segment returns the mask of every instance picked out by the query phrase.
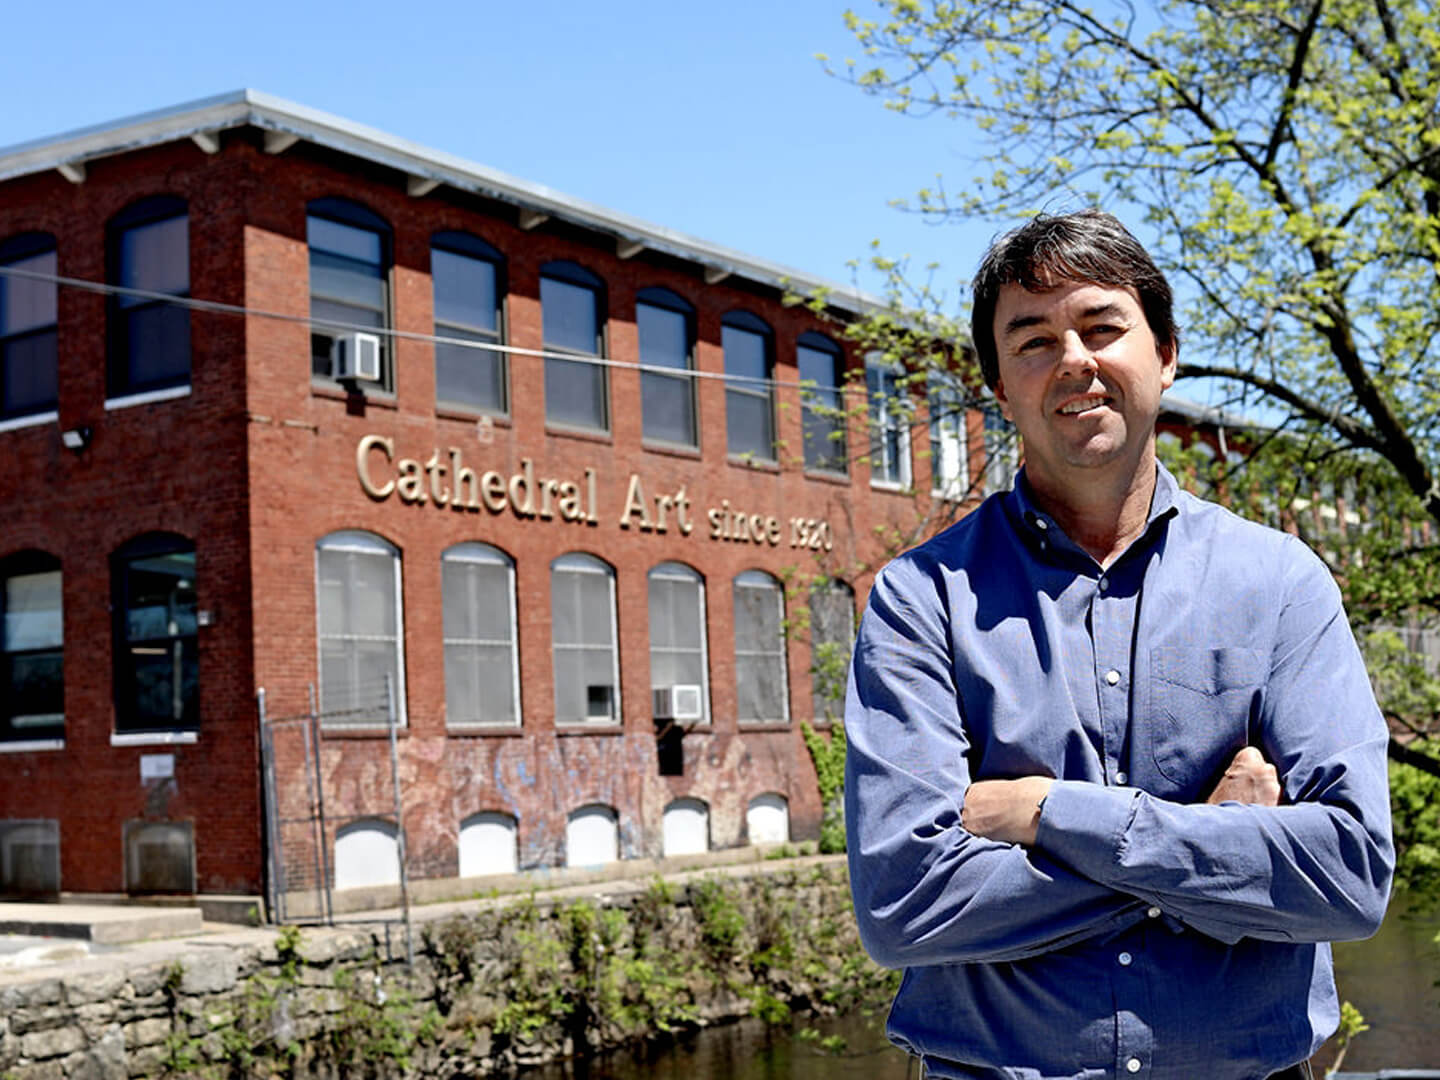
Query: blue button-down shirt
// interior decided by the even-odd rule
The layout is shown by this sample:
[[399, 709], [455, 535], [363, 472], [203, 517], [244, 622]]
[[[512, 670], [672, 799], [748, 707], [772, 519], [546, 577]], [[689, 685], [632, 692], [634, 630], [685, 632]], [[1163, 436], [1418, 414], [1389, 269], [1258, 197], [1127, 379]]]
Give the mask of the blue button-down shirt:
[[[880, 964], [906, 969], [888, 1024], [892, 1040], [924, 1058], [930, 1076], [1045, 1080], [1135, 1077], [1174, 1080], [1259, 1078], [1313, 1054], [1339, 1020], [1327, 941], [1369, 936], [1383, 917], [1392, 867], [1384, 726], [1331, 574], [1302, 543], [1181, 491], [1161, 467], [1145, 534], [1103, 569], [1028, 498], [1024, 478], [936, 538], [898, 558], [878, 575], [859, 631], [848, 698], [846, 805], [852, 888], [863, 942]], [[966, 833], [960, 811], [971, 780], [1053, 776], [1033, 847], [1009, 845]], [[1282, 806], [1202, 805], [1236, 752], [1247, 744], [1259, 748], [1281, 776]]]

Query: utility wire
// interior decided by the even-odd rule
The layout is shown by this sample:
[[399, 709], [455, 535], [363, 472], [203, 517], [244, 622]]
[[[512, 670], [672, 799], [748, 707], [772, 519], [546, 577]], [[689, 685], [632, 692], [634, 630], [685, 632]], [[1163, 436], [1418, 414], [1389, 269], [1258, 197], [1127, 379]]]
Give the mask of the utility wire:
[[550, 351], [419, 332], [338, 322], [191, 297], [27, 270], [11, 266], [0, 266], [0, 276], [53, 284], [99, 294], [168, 303], [202, 312], [260, 318], [335, 331], [368, 333], [393, 339], [457, 346], [533, 359], [555, 359], [682, 378], [719, 380], [727, 383], [742, 383], [760, 387], [797, 389], [802, 391], [843, 393], [846, 387], [821, 385], [809, 380], [792, 381], [668, 367], [613, 359], [590, 354]]

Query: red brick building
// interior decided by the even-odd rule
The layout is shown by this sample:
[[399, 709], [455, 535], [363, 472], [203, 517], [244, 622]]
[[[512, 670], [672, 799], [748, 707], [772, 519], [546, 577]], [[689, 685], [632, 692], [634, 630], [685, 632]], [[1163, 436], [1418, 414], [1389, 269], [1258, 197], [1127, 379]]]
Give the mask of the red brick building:
[[[0, 678], [0, 884], [6, 891], [260, 893], [268, 876], [258, 691], [271, 718], [318, 712], [327, 873], [341, 886], [392, 881], [396, 867], [385, 691], [395, 698], [409, 876], [443, 878], [814, 837], [822, 811], [799, 723], [826, 713], [810, 674], [815, 641], [846, 645], [877, 526], [913, 522], [916, 490], [963, 489], [980, 415], [909, 429], [882, 416], [865, 423], [863, 393], [828, 389], [865, 362], [837, 337], [835, 322], [782, 303], [783, 290], [821, 282], [283, 101], [247, 91], [0, 151], [0, 596], [4, 616]], [[274, 785], [282, 806], [304, 801], [307, 772], [282, 745]], [[859, 405], [860, 418], [840, 424], [813, 403]], [[867, 302], [841, 288], [831, 295], [841, 320]], [[820, 574], [835, 579], [816, 593], [794, 585]]]

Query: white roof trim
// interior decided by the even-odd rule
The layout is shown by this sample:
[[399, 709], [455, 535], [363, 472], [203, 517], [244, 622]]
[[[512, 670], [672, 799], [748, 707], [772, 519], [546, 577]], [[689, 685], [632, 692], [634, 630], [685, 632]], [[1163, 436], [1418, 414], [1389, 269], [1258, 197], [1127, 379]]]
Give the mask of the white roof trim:
[[286, 135], [390, 167], [409, 177], [411, 185], [426, 180], [520, 207], [525, 216], [546, 215], [615, 237], [617, 243], [635, 244], [705, 266], [707, 280], [721, 271], [775, 288], [826, 289], [835, 305], [857, 312], [885, 306], [876, 298], [844, 285], [745, 254], [560, 193], [442, 151], [431, 149], [338, 117], [253, 90], [236, 91], [0, 149], [0, 181], [66, 166], [69, 173], [79, 172], [87, 161], [202, 135], [216, 137], [223, 130], [251, 125], [267, 133], [267, 150], [287, 145]]

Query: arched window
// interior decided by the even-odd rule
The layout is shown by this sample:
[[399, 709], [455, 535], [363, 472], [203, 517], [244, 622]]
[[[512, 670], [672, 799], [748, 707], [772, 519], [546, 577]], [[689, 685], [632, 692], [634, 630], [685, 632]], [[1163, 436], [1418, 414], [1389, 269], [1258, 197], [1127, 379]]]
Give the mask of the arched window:
[[337, 830], [334, 851], [334, 887], [338, 890], [399, 884], [401, 880], [398, 835], [395, 825], [387, 821], [368, 819], [344, 826]]
[[967, 397], [960, 379], [948, 372], [932, 371], [927, 378], [927, 397], [930, 423], [932, 492], [945, 499], [959, 500], [969, 492], [969, 447], [967, 417]]
[[155, 196], [131, 205], [112, 219], [107, 230], [108, 279], [125, 291], [111, 296], [109, 310], [108, 397], [113, 400], [137, 396], [172, 396], [189, 387], [191, 366], [189, 307], [171, 302], [167, 297], [188, 298], [190, 290], [188, 212], [186, 201], [174, 196]]
[[454, 728], [479, 725], [517, 726], [521, 720], [516, 640], [516, 613], [513, 564], [508, 555], [489, 545], [471, 542], [447, 548], [442, 557], [442, 593], [447, 727]]
[[619, 860], [618, 816], [613, 808], [600, 804], [590, 804], [579, 808], [568, 817], [566, 833], [566, 867], [585, 867], [603, 865]]
[[405, 695], [402, 639], [401, 568], [399, 551], [376, 535], [356, 530], [331, 533], [317, 543], [317, 629], [320, 679], [319, 702], [322, 723], [328, 727], [387, 725], [393, 700], [396, 725], [405, 725]]
[[517, 825], [514, 816], [496, 812], [482, 812], [467, 818], [461, 825], [458, 848], [460, 878], [515, 873], [518, 867], [517, 852]]
[[729, 454], [767, 462], [776, 461], [773, 378], [774, 356], [773, 334], [767, 323], [748, 312], [734, 310], [722, 318], [722, 342], [726, 377], [727, 442]]
[[909, 424], [914, 410], [903, 382], [904, 370], [875, 356], [867, 359], [866, 369], [870, 434], [871, 485], [892, 488], [907, 488], [911, 482]]
[[373, 384], [386, 391], [394, 391], [393, 348], [386, 331], [391, 326], [389, 276], [391, 261], [391, 228], [383, 218], [357, 203], [337, 198], [321, 198], [307, 205], [307, 241], [309, 257], [312, 375], [328, 380], [341, 376], [341, 351], [350, 348], [354, 332], [370, 333], [378, 338], [379, 379]]
[[843, 718], [848, 673], [854, 638], [855, 605], [853, 589], [843, 581], [830, 579], [816, 582], [810, 593], [810, 620], [812, 692], [813, 711], [816, 722], [825, 723]]
[[64, 739], [64, 719], [62, 575], [59, 559], [39, 551], [23, 551], [0, 561], [0, 668], [0, 742]]
[[709, 850], [709, 831], [708, 808], [705, 802], [691, 798], [680, 798], [666, 806], [663, 816], [663, 855], [667, 857], [703, 853]]
[[0, 819], [0, 894], [11, 896], [55, 895], [60, 891], [59, 822], [53, 819]]
[[193, 542], [176, 534], [154, 533], [140, 536], [116, 550], [111, 559], [115, 648], [115, 720], [117, 733], [196, 731], [199, 725], [196, 555]]
[[1009, 490], [1019, 469], [1020, 454], [1019, 437], [1013, 426], [1005, 417], [999, 407], [992, 405], [983, 409], [984, 469], [985, 490], [987, 494]]
[[[704, 581], [696, 571], [680, 563], [666, 562], [653, 567], [648, 576], [651, 681], [652, 689], [669, 694], [672, 714], [669, 718], [688, 724], [709, 723], [709, 700]], [[692, 688], [699, 705], [699, 715], [674, 716], [680, 698], [691, 693], [688, 689], [677, 694], [676, 687]]]
[[638, 294], [636, 312], [640, 363], [648, 368], [659, 368], [665, 371], [646, 370], [641, 373], [643, 435], [646, 440], [693, 448], [699, 445], [694, 378], [694, 309], [675, 293], [663, 288], [645, 288]]
[[167, 893], [192, 895], [195, 891], [195, 852], [193, 826], [190, 822], [161, 821], [155, 822], [134, 820], [124, 824], [125, 872], [126, 891], [133, 894]]
[[42, 233], [25, 233], [0, 242], [0, 427], [23, 418], [33, 422], [54, 417], [58, 401], [57, 282], [21, 276], [27, 274], [56, 275], [57, 269], [55, 237]]
[[605, 366], [591, 361], [604, 356], [604, 288], [600, 278], [576, 264], [562, 261], [547, 263], [541, 270], [540, 284], [543, 340], [545, 352], [567, 354], [562, 356], [547, 355], [545, 362], [546, 422], [559, 426], [594, 431], [609, 431], [608, 376]]
[[556, 723], [616, 723], [620, 716], [614, 570], [595, 556], [570, 552], [551, 563], [552, 639]]
[[749, 802], [746, 820], [749, 843], [753, 845], [788, 843], [790, 838], [789, 827], [788, 802], [782, 794], [772, 792], [758, 795]]
[[789, 722], [784, 630], [784, 595], [779, 582], [767, 573], [751, 569], [738, 575], [733, 583], [737, 706], [739, 722]]
[[439, 232], [431, 238], [431, 269], [436, 337], [475, 344], [439, 343], [435, 344], [436, 402], [498, 415], [509, 413], [508, 372], [504, 353], [476, 346], [503, 342], [502, 308], [504, 259], [497, 249], [466, 232]]
[[797, 345], [797, 365], [802, 388], [804, 459], [806, 469], [843, 474], [847, 471], [846, 419], [843, 399], [844, 355], [840, 347], [830, 339], [813, 331], [800, 335]]

